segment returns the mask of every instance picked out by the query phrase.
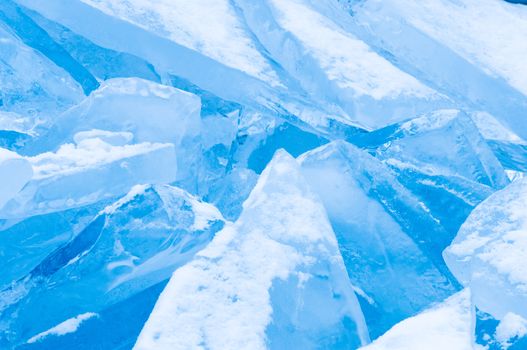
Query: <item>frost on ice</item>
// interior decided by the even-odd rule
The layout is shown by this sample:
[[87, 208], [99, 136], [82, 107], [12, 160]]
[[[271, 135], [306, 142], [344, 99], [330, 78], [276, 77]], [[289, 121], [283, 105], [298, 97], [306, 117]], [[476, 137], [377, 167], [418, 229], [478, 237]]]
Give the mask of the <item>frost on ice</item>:
[[295, 160], [284, 151], [278, 151], [262, 175], [243, 207], [243, 211], [236, 223], [227, 225], [193, 261], [175, 272], [159, 299], [136, 344], [134, 349], [182, 349], [195, 348], [228, 349], [242, 348], [263, 349], [267, 347], [280, 348], [287, 346], [301, 348], [319, 346], [336, 347], [348, 344], [357, 346], [368, 341], [368, 335], [360, 308], [345, 270], [335, 237], [323, 208], [307, 185]]

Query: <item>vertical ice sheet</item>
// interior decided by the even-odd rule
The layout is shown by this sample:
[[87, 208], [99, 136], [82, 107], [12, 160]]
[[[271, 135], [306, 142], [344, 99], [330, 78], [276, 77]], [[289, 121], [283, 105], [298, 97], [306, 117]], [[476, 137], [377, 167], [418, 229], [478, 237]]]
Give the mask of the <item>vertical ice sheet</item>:
[[249, 348], [254, 349], [294, 347], [307, 348], [318, 346], [335, 347], [356, 347], [367, 342], [368, 336], [361, 311], [343, 265], [334, 235], [323, 208], [317, 201], [302, 176], [295, 160], [284, 151], [279, 150], [264, 172], [244, 205], [243, 211], [237, 223], [227, 225], [201, 253], [190, 263], [176, 271], [160, 297], [136, 344], [134, 349], [186, 349], [191, 348], [232, 349]]
[[456, 286], [440, 255], [441, 247], [438, 243], [445, 239], [446, 233], [419, 201], [398, 182], [387, 166], [364, 151], [342, 141], [335, 141], [301, 156], [302, 172], [325, 206], [338, 241], [350, 279], [358, 289], [362, 307], [372, 338], [379, 336], [396, 323], [419, 312], [434, 302], [441, 301], [457, 291]]

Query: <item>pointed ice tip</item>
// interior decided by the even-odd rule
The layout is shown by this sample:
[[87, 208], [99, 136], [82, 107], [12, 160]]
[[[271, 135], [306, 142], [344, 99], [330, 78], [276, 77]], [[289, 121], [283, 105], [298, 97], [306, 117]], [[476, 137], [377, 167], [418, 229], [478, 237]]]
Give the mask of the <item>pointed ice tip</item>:
[[283, 148], [279, 148], [275, 153], [269, 164], [273, 163], [273, 162], [292, 161], [296, 161], [294, 157], [284, 149]]
[[299, 164], [302, 164], [313, 157], [320, 158], [324, 159], [336, 153], [340, 153], [343, 157], [349, 157], [351, 153], [353, 155], [366, 153], [356, 146], [342, 139], [338, 139], [319, 147], [312, 150], [306, 152], [298, 157], [297, 160]]
[[269, 162], [260, 176], [248, 199], [243, 204], [243, 208], [247, 209], [248, 208], [256, 205], [263, 194], [267, 192], [284, 191], [293, 191], [296, 189], [303, 189], [307, 190], [307, 185], [301, 173], [299, 165], [296, 159], [283, 149], [279, 149], [275, 153], [270, 162]]

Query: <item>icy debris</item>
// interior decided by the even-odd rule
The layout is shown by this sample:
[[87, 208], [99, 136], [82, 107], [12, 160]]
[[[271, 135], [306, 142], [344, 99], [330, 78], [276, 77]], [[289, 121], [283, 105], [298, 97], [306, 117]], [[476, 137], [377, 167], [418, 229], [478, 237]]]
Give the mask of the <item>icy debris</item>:
[[502, 319], [508, 312], [513, 312], [522, 317], [527, 318], [527, 258], [527, 187], [527, 179], [523, 178], [515, 181], [504, 189], [495, 193], [477, 207], [470, 215], [460, 229], [456, 238], [443, 254], [447, 264], [459, 281], [464, 284], [471, 287], [474, 301], [477, 307], [498, 319]]
[[243, 207], [243, 212], [236, 223], [227, 225], [193, 261], [176, 271], [160, 297], [136, 344], [134, 349], [186, 349], [190, 348], [229, 349], [249, 348], [254, 349], [281, 348], [287, 344], [294, 347], [335, 346], [355, 347], [368, 341], [367, 332], [358, 303], [344, 268], [335, 237], [322, 206], [318, 203], [300, 174], [296, 161], [283, 151], [279, 150], [262, 175]]
[[56, 336], [61, 336], [66, 334], [75, 332], [82, 323], [87, 320], [94, 317], [98, 316], [96, 313], [88, 312], [87, 313], [81, 314], [73, 318], [67, 320], [50, 329], [35, 336], [29, 339], [26, 343], [34, 343], [39, 341], [46, 337], [53, 335]]
[[33, 172], [30, 164], [27, 160], [15, 153], [2, 148], [0, 148], [0, 209], [23, 188], [23, 186], [33, 177]]
[[121, 195], [126, 192], [134, 185], [138, 183], [168, 183], [175, 180], [177, 168], [175, 150], [172, 144], [151, 143], [147, 142], [137, 144], [117, 146], [106, 142], [102, 139], [119, 144], [131, 135], [120, 133], [115, 134], [106, 132], [101, 136], [101, 132], [93, 134], [94, 138], [87, 138], [87, 134], [77, 134], [78, 144], [64, 144], [55, 153], [49, 152], [26, 158], [33, 169], [33, 176], [31, 180], [18, 195], [10, 200], [0, 212], [0, 217], [7, 218], [20, 218], [87, 205], [103, 199]]
[[449, 298], [443, 302], [413, 317], [407, 319], [397, 324], [385, 334], [366, 347], [361, 348], [361, 350], [421, 350], [425, 349], [430, 350], [473, 350], [473, 330], [475, 319], [475, 312], [471, 303], [469, 289], [465, 289]]

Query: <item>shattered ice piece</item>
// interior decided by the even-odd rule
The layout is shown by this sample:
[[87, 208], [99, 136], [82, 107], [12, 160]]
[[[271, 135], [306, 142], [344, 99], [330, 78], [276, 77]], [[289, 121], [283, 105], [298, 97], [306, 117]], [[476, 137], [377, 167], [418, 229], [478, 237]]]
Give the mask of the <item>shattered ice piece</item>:
[[495, 337], [500, 343], [505, 350], [512, 345], [510, 341], [516, 338], [520, 338], [527, 335], [527, 321], [522, 317], [511, 312], [506, 314], [501, 321], [497, 327]]
[[33, 169], [33, 176], [31, 180], [17, 196], [7, 203], [0, 213], [1, 218], [21, 218], [34, 215], [64, 210], [97, 202], [102, 199], [120, 195], [127, 192], [131, 186], [140, 183], [158, 184], [171, 182], [175, 180], [177, 167], [174, 146], [168, 143], [151, 143], [147, 142], [129, 145], [112, 145], [104, 140], [119, 144], [130, 138], [130, 134], [120, 133], [103, 133], [94, 134], [95, 138], [87, 138], [87, 133], [75, 134], [79, 144], [64, 144], [55, 153], [49, 152], [27, 158]]
[[[63, 320], [88, 310], [99, 313], [141, 293], [160, 283], [165, 284], [175, 269], [192, 260], [195, 254], [206, 246], [224, 225], [224, 219], [215, 207], [198, 199], [182, 189], [168, 185], [137, 185], [132, 188], [129, 193], [104, 209], [80, 232], [69, 241], [48, 254], [27, 274], [0, 292], [0, 308], [4, 308], [0, 316], [0, 321], [9, 321], [8, 332], [0, 330], [0, 347], [4, 338], [13, 344], [26, 342], [27, 338], [43, 331]], [[144, 323], [153, 306], [154, 299], [150, 305], [120, 306], [125, 310], [138, 310], [145, 315]], [[105, 323], [119, 332], [121, 328], [116, 321], [106, 319]], [[135, 326], [137, 333], [130, 336], [135, 339], [142, 327], [142, 323]]]
[[331, 346], [356, 347], [368, 342], [368, 337], [361, 310], [346, 273], [335, 237], [322, 206], [318, 203], [302, 177], [296, 161], [281, 149], [271, 161], [243, 206], [243, 212], [236, 223], [227, 225], [194, 260], [176, 271], [157, 302], [136, 343], [135, 349], [203, 349], [249, 349], [282, 348], [287, 344], [299, 348], [310, 348], [316, 346]]
[[348, 274], [353, 285], [360, 288], [359, 296], [371, 338], [377, 338], [395, 324], [429, 307], [432, 303], [442, 301], [457, 291], [455, 280], [445, 265], [440, 253], [450, 242], [449, 236], [421, 202], [400, 184], [387, 166], [366, 152], [346, 142], [339, 140], [312, 150], [299, 157], [303, 174], [324, 205], [337, 238]]
[[425, 349], [430, 350], [473, 350], [473, 331], [475, 312], [470, 300], [470, 290], [467, 288], [449, 298], [442, 303], [413, 317], [407, 319], [397, 324], [382, 336], [366, 347], [361, 348], [361, 350], [421, 350]]
[[33, 172], [30, 164], [27, 160], [15, 153], [2, 148], [0, 148], [0, 209], [13, 197], [20, 191], [27, 182], [31, 179]]
[[425, 114], [405, 122], [389, 126], [383, 129], [374, 131], [371, 135], [366, 135], [365, 146], [377, 146], [377, 157], [406, 172], [413, 171], [429, 176], [439, 176], [453, 178], [460, 178], [496, 188], [501, 188], [509, 183], [501, 165], [492, 152], [469, 116], [460, 110], [450, 109], [444, 109]]
[[37, 146], [51, 149], [63, 143], [72, 141], [72, 136], [81, 131], [87, 131], [93, 129], [101, 129], [116, 132], [132, 132], [136, 142], [169, 142], [174, 144], [177, 148], [185, 137], [194, 137], [200, 132], [200, 112], [201, 104], [198, 96], [167, 86], [137, 78], [117, 78], [106, 81], [83, 101], [60, 116], [42, 142]]
[[71, 333], [75, 332], [81, 324], [85, 321], [89, 319], [97, 316], [97, 313], [88, 312], [87, 313], [81, 314], [73, 318], [67, 320], [50, 329], [35, 336], [29, 339], [26, 343], [34, 343], [39, 341], [46, 337], [53, 335], [56, 336], [60, 336]]
[[523, 318], [527, 318], [527, 259], [527, 187], [527, 177], [515, 181], [504, 189], [495, 193], [475, 208], [460, 229], [452, 244], [444, 251], [443, 255], [448, 266], [459, 281], [465, 285], [471, 287], [475, 305], [480, 309], [492, 315], [497, 319], [501, 319], [511, 311]]
[[340, 87], [353, 89], [358, 96], [365, 94], [379, 100], [387, 97], [395, 98], [401, 95], [411, 95], [421, 97], [431, 97], [436, 93], [411, 76], [401, 71], [369, 48], [367, 44], [345, 31], [329, 19], [309, 6], [307, 1], [297, 0], [270, 0], [278, 13], [277, 21], [303, 44], [307, 50], [318, 62], [330, 80], [334, 81]]
[[[65, 70], [58, 66], [39, 51], [29, 46], [17, 35], [9, 23], [9, 12], [19, 12], [13, 2], [3, 1], [0, 5], [3, 14], [0, 20], [0, 78], [1, 104], [2, 110], [18, 113], [27, 116], [41, 117], [46, 118], [61, 112], [82, 99], [84, 95], [80, 86]], [[28, 23], [17, 23], [18, 28], [22, 27]], [[32, 33], [36, 36], [41, 33]]]

